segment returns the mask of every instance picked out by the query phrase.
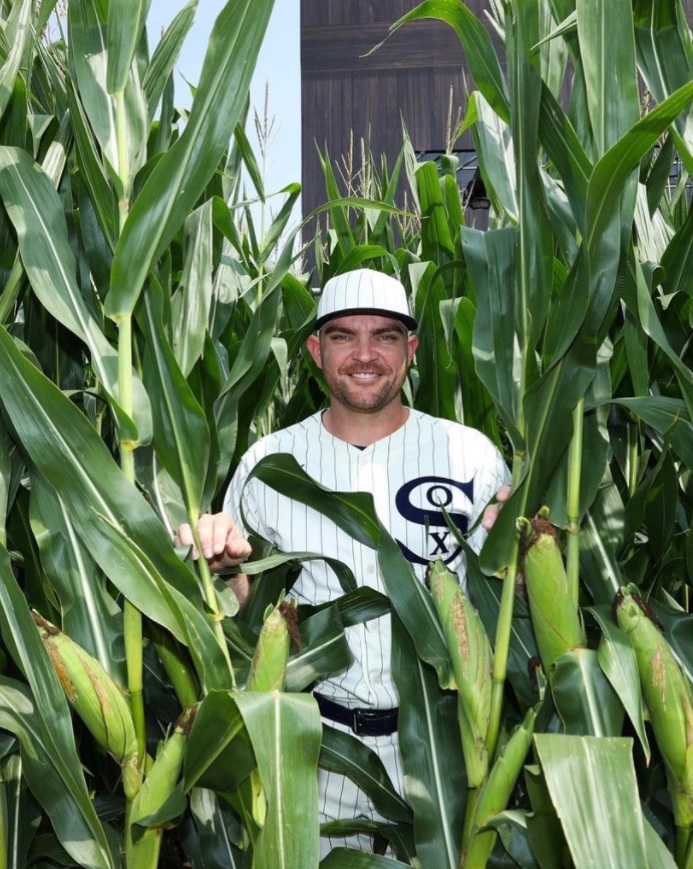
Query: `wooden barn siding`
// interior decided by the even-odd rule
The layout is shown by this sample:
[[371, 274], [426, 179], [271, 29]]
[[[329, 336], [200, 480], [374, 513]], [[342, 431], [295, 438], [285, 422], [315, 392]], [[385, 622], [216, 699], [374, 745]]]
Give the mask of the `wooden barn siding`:
[[[340, 163], [353, 146], [355, 169], [361, 166], [361, 140], [365, 141], [379, 164], [379, 155], [384, 153], [391, 166], [401, 148], [403, 120], [416, 151], [445, 149], [451, 89], [454, 115], [466, 108], [463, 85], [463, 56], [460, 44], [453, 30], [444, 23], [433, 21], [412, 22], [401, 28], [373, 53], [368, 53], [387, 36], [389, 25], [417, 5], [416, 0], [301, 0], [302, 152], [303, 211], [306, 215], [325, 200], [324, 183], [317, 150], [328, 150], [332, 161]], [[483, 6], [483, 0], [468, 4], [473, 11]], [[472, 146], [468, 137], [459, 146]]]
[[[364, 138], [379, 164], [380, 154], [385, 154], [391, 166], [402, 145], [401, 116], [404, 120], [415, 151], [440, 151], [445, 149], [451, 86], [453, 90], [453, 114], [466, 109], [463, 73], [463, 53], [456, 35], [448, 25], [435, 21], [412, 22], [402, 27], [371, 55], [367, 53], [385, 38], [392, 23], [418, 5], [417, 0], [301, 0], [301, 78], [303, 214], [307, 214], [325, 201], [324, 181], [316, 149], [328, 150], [333, 163], [346, 155], [353, 140], [356, 168], [360, 167], [360, 142]], [[484, 22], [488, 0], [469, 0], [465, 5]], [[693, 0], [683, 0], [689, 22], [693, 21]], [[471, 148], [471, 136], [466, 134], [455, 147]], [[495, 33], [487, 22], [487, 27], [495, 41]]]

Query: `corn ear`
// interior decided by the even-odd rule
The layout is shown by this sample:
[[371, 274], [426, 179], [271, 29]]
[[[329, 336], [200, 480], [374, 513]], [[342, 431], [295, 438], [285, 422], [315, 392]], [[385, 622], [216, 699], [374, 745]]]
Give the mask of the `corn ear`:
[[246, 691], [283, 691], [284, 689], [291, 637], [296, 630], [296, 604], [281, 603], [269, 612], [263, 623], [246, 684]]
[[448, 569], [442, 561], [438, 560], [430, 564], [427, 577], [435, 608], [443, 630], [451, 660], [455, 683], [458, 693], [458, 716], [469, 788], [478, 788], [484, 781], [488, 772], [489, 761], [486, 740], [491, 715], [492, 670], [493, 663], [491, 646], [479, 615], [460, 587], [457, 576]]
[[666, 767], [672, 798], [676, 826], [690, 829], [693, 825], [693, 689], [674, 655], [669, 644], [650, 614], [646, 605], [633, 585], [619, 589], [614, 605], [618, 625], [629, 635], [636, 656], [644, 702], [648, 710], [653, 730]]
[[125, 693], [97, 659], [93, 657], [58, 628], [37, 614], [32, 614], [54, 669], [70, 705], [81, 719], [100, 747], [112, 755], [120, 764], [123, 769], [123, 780], [126, 796], [133, 798], [139, 788], [138, 753], [134, 724], [128, 700]]
[[485, 869], [489, 857], [494, 846], [497, 834], [494, 830], [481, 830], [494, 815], [506, 809], [516, 782], [523, 766], [532, 741], [535, 723], [539, 708], [538, 705], [527, 712], [523, 721], [512, 733], [493, 765], [475, 803], [468, 832], [465, 830], [465, 840], [460, 865], [468, 869]]
[[189, 733], [194, 719], [195, 708], [186, 708], [177, 721], [172, 732], [165, 742], [161, 743], [156, 757], [146, 778], [132, 804], [129, 817], [126, 847], [126, 864], [129, 869], [157, 869], [163, 828], [159, 826], [146, 827], [141, 831], [136, 831], [134, 825], [152, 815], [161, 808], [174, 791], [181, 772]]
[[571, 594], [555, 527], [546, 519], [538, 517], [532, 520], [520, 519], [520, 526], [523, 536], [524, 574], [532, 622], [542, 663], [546, 674], [550, 677], [552, 663], [565, 652], [585, 644], [585, 636], [577, 607]]

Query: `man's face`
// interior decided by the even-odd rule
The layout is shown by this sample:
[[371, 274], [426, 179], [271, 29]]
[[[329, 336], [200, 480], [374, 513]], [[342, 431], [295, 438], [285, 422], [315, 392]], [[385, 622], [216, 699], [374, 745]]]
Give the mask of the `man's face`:
[[332, 400], [353, 411], [365, 413], [375, 413], [400, 400], [400, 392], [418, 343], [416, 336], [408, 336], [406, 329], [398, 320], [373, 314], [360, 314], [341, 317], [330, 321], [320, 330], [319, 336], [310, 336], [307, 347], [318, 367], [322, 369]]

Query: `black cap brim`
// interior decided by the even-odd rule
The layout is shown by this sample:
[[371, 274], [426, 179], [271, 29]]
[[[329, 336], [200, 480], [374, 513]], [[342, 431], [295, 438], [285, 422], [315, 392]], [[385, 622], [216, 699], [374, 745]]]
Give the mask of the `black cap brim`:
[[315, 323], [315, 330], [318, 331], [329, 322], [340, 317], [364, 314], [374, 314], [396, 320], [402, 323], [408, 331], [416, 331], [418, 327], [418, 323], [413, 317], [394, 311], [375, 308], [353, 308], [336, 311], [321, 317]]

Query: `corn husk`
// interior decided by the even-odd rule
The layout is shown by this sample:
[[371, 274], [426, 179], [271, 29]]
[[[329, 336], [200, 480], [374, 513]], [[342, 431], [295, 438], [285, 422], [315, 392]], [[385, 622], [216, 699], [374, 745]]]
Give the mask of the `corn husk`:
[[644, 602], [633, 585], [620, 589], [614, 604], [618, 624], [629, 636], [636, 656], [644, 702], [647, 708], [656, 740], [665, 764], [674, 811], [675, 822], [678, 827], [693, 828], [693, 688], [675, 657], [668, 642], [658, 627]]
[[585, 644], [585, 636], [577, 606], [571, 594], [556, 530], [546, 518], [538, 517], [532, 520], [521, 520], [523, 536], [523, 570], [533, 627], [542, 664], [550, 679], [552, 665], [558, 657], [570, 650]]
[[489, 759], [486, 741], [491, 712], [492, 676], [493, 659], [491, 646], [479, 615], [460, 587], [458, 579], [441, 561], [435, 561], [430, 566], [427, 577], [433, 600], [446, 640], [458, 695], [458, 717], [469, 787], [478, 789], [488, 775]]
[[539, 706], [529, 710], [522, 723], [512, 733], [495, 761], [485, 782], [479, 793], [474, 809], [468, 841], [463, 851], [460, 863], [467, 869], [484, 869], [494, 846], [497, 834], [494, 830], [481, 830], [494, 815], [506, 809], [517, 780], [523, 766], [532, 741], [535, 722]]
[[296, 606], [288, 603], [282, 603], [269, 611], [265, 618], [254, 654], [246, 684], [246, 691], [284, 691], [286, 672], [292, 634], [296, 631]]
[[112, 755], [123, 769], [123, 782], [126, 796], [133, 798], [139, 789], [141, 778], [138, 767], [138, 750], [133, 719], [126, 693], [115, 681], [98, 660], [89, 654], [56, 626], [34, 613], [34, 619], [51, 662], [69, 703], [102, 749]]
[[130, 812], [126, 850], [126, 864], [129, 869], [154, 869], [158, 866], [163, 828], [159, 826], [149, 826], [143, 829], [137, 829], [136, 825], [159, 810], [173, 793], [181, 773], [188, 737], [195, 714], [195, 708], [187, 708], [180, 716], [168, 738], [161, 743], [155, 759], [147, 776], [132, 804]]

